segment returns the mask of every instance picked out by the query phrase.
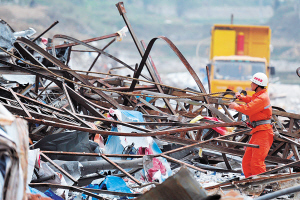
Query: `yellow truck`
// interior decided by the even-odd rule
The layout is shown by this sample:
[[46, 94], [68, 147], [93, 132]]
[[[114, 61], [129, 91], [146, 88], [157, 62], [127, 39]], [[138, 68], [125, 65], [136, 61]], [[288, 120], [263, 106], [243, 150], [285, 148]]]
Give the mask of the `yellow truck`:
[[272, 76], [275, 72], [274, 67], [269, 67], [270, 55], [270, 51], [271, 29], [267, 26], [241, 25], [228, 24], [226, 25], [214, 25], [211, 32], [211, 42], [209, 62], [208, 66], [209, 70], [210, 85], [211, 93], [218, 92], [222, 92], [228, 89], [236, 92], [243, 90], [247, 91], [248, 94], [252, 94], [250, 85], [251, 83], [249, 79], [257, 72], [263, 72], [269, 77], [270, 73]]

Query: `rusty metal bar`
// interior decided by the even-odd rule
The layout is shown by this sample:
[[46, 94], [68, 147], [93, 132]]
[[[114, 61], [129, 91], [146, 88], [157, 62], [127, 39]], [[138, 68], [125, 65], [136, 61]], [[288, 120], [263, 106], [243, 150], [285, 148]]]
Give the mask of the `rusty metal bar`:
[[[78, 130], [96, 134], [109, 135], [130, 136], [137, 136], [141, 137], [148, 136], [152, 136], [167, 135], [180, 132], [187, 131], [195, 130], [212, 128], [219, 127], [224, 127], [240, 125], [244, 122], [223, 123], [214, 125], [199, 126], [182, 128], [166, 130], [164, 131], [153, 131], [146, 133], [137, 133], [117, 132], [109, 131], [97, 130], [83, 127], [75, 126], [49, 121], [44, 120], [40, 119], [33, 119], [26, 117], [23, 118], [29, 121], [29, 122], [51, 126], [69, 129], [72, 130]], [[240, 134], [240, 132], [232, 134], [229, 135], [231, 136], [238, 134]], [[230, 136], [226, 135], [226, 136], [219, 137], [221, 138]], [[197, 144], [193, 144], [192, 146], [197, 146]], [[203, 141], [206, 142], [208, 141]]]
[[[106, 36], [97, 37], [85, 40], [80, 41], [83, 43], [88, 43], [101, 40], [110, 38], [119, 36], [119, 34], [117, 33], [112, 33], [114, 34], [104, 35]], [[75, 46], [80, 44], [81, 43], [73, 42], [75, 43], [64, 44], [55, 46], [54, 48], [61, 48]], [[53, 48], [51, 47], [47, 47], [47, 50], [51, 50]]]
[[14, 91], [10, 88], [9, 89], [9, 90], [14, 97], [22, 108], [23, 110], [29, 118], [32, 118], [31, 114], [29, 112], [22, 102], [20, 100]]
[[[244, 154], [244, 150], [232, 148], [225, 147], [218, 145], [217, 145], [210, 143], [202, 143], [204, 144], [199, 144], [199, 148], [200, 147], [212, 150], [223, 153], [225, 153], [242, 157]], [[184, 139], [179, 139], [179, 137], [177, 137], [165, 135], [166, 136], [156, 136], [160, 139], [166, 141], [183, 145], [197, 144], [197, 141], [190, 139], [182, 138]], [[271, 163], [278, 164], [278, 163], [287, 164], [292, 162], [291, 160], [280, 158], [282, 157], [277, 157], [268, 155], [265, 160]], [[250, 132], [249, 128], [248, 131], [246, 133], [242, 133], [242, 132], [239, 134], [247, 134]], [[236, 136], [231, 134], [227, 136]]]
[[[48, 100], [51, 105], [52, 102], [48, 94], [47, 93], [45, 94], [47, 99], [48, 99]], [[42, 79], [40, 79], [40, 84], [41, 82], [42, 87], [45, 87], [42, 81]], [[53, 96], [55, 96], [52, 91], [49, 92], [51, 92]]]
[[35, 134], [48, 127], [45, 125], [41, 125], [39, 126], [33, 130], [30, 134]]
[[[161, 77], [160, 77], [156, 67], [153, 60], [151, 56], [149, 54], [148, 58], [149, 56], [149, 62], [151, 65], [155, 73], [155, 74], [157, 77], [159, 83], [162, 83]], [[142, 40], [141, 39], [141, 44], [143, 48], [143, 51], [145, 51], [147, 47], [144, 41]]]
[[255, 199], [258, 200], [264, 200], [277, 199], [276, 197], [282, 196], [288, 194], [296, 193], [300, 191], [300, 186], [298, 185], [296, 186], [290, 187], [283, 189], [270, 193], [267, 194], [259, 197]]
[[[43, 92], [54, 82], [50, 81], [51, 82], [47, 84], [39, 94], [37, 93], [38, 94], [36, 98], [34, 99], [36, 100], [40, 97]], [[37, 75], [37, 77], [38, 77], [38, 76]]]
[[[145, 90], [157, 89], [155, 85], [144, 85], [142, 86], [137, 86], [133, 89], [136, 90], [143, 90], [147, 89]], [[110, 87], [109, 90], [119, 91], [123, 91], [128, 92], [130, 87]]]
[[[98, 53], [98, 55], [97, 56], [88, 70], [88, 71], [92, 71], [91, 70], [97, 61], [101, 54], [102, 53]], [[102, 48], [102, 52], [103, 51], [108, 47], [114, 42], [116, 41], [116, 38], [115, 38], [111, 40], [106, 46]], [[88, 75], [88, 72], [85, 74]]]
[[[65, 155], [82, 156], [95, 156], [99, 157], [100, 156], [99, 153], [94, 153], [78, 152], [71, 152], [55, 151], [41, 151], [42, 153], [47, 154], [61, 155]], [[123, 157], [140, 158], [144, 156], [144, 155], [125, 154], [101, 154], [104, 155], [107, 157]]]
[[109, 111], [109, 109], [98, 105], [88, 100], [79, 94], [67, 85], [66, 86], [66, 87], [68, 90], [70, 96], [74, 99], [88, 110], [94, 115], [98, 117], [106, 118], [101, 112], [97, 111], [94, 107], [98, 108], [102, 110]]
[[[96, 189], [87, 188], [72, 186], [61, 185], [57, 184], [45, 183], [30, 183], [29, 186], [32, 187], [36, 187], [41, 188], [39, 187], [54, 188], [58, 188], [72, 190], [70, 191], [75, 191], [89, 195], [98, 199], [104, 199], [106, 200], [106, 198], [101, 197], [93, 193], [99, 193], [113, 195], [119, 196], [123, 196], [134, 197], [140, 196], [143, 194], [135, 193], [127, 193], [110, 191], [106, 190]], [[91, 195], [92, 194], [94, 195]]]
[[77, 113], [76, 112], [74, 108], [72, 100], [70, 98], [68, 91], [67, 91], [65, 83], [63, 81], [62, 86], [63, 90], [69, 103], [69, 105], [73, 113]]
[[[156, 78], [155, 73], [153, 69], [146, 59], [148, 58], [148, 54], [144, 53], [142, 47], [137, 38], [128, 19], [125, 13], [126, 13], [126, 11], [123, 2], [120, 2], [116, 4], [116, 6], [118, 9], [121, 16], [122, 16], [127, 27], [140, 54], [142, 58], [142, 60], [138, 69], [134, 74], [133, 78], [138, 78], [140, 75], [143, 67], [145, 64], [153, 81], [157, 83], [160, 81]], [[176, 113], [175, 111], [170, 104], [168, 99], [164, 99], [164, 101], [172, 114], [175, 115]], [[129, 91], [133, 91], [134, 88], [136, 84], [136, 80], [133, 80]], [[156, 85], [156, 86], [160, 93], [163, 93], [163, 91], [160, 85]], [[128, 101], [125, 99], [123, 104], [126, 105], [128, 104]], [[151, 48], [149, 51], [150, 52]]]
[[292, 144], [291, 145], [291, 146], [294, 156], [297, 161], [299, 161], [300, 159], [299, 151], [296, 145]]
[[279, 116], [285, 117], [292, 118], [300, 120], [300, 114], [290, 113], [282, 111], [276, 110], [273, 109], [272, 112], [273, 115], [281, 115]]
[[85, 121], [80, 118], [74, 113], [71, 112], [65, 108], [62, 109], [65, 111], [80, 122], [82, 122], [80, 123], [89, 128], [94, 128]]
[[51, 27], [49, 27], [39, 35], [35, 38], [31, 41], [34, 42], [42, 36], [57, 24], [59, 23], [59, 21], [55, 21], [52, 25], [49, 26]]
[[176, 163], [178, 163], [182, 165], [184, 165], [188, 167], [196, 170], [202, 172], [206, 172], [206, 170], [204, 170], [195, 166], [189, 164], [173, 158], [166, 155], [160, 155], [165, 158], [166, 158], [166, 159]]
[[36, 76], [35, 79], [35, 87], [34, 91], [37, 95], [38, 94], [39, 80], [39, 76]]
[[[28, 110], [28, 111], [31, 115], [32, 116], [36, 118], [48, 119], [53, 121], [70, 124], [71, 125], [79, 125], [79, 124], [71, 122], [70, 121], [75, 121], [73, 117], [71, 118], [70, 116], [58, 113], [55, 114], [61, 117], [67, 118], [69, 121], [59, 119], [53, 118], [53, 111], [50, 111], [46, 109], [40, 108], [36, 106], [31, 105], [27, 105], [27, 106], [32, 109]], [[19, 107], [15, 106], [10, 103], [7, 104], [3, 103], [4, 106], [9, 110], [13, 112], [17, 113], [21, 115], [24, 115], [24, 111], [22, 107]], [[9, 101], [15, 102], [16, 103], [17, 101], [12, 100], [1, 97], [0, 98], [0, 99], [4, 99], [9, 102]], [[41, 110], [47, 113], [51, 113], [51, 115], [44, 114], [39, 111]]]
[[300, 144], [297, 142], [287, 137], [280, 134], [276, 134], [275, 137], [279, 139], [279, 138], [289, 143], [297, 146], [300, 147]]
[[76, 180], [67, 172], [59, 166], [54, 162], [47, 156], [43, 153], [41, 151], [40, 154], [41, 155], [50, 163], [56, 168], [59, 170], [66, 176], [75, 183], [77, 183], [77, 180]]
[[232, 168], [229, 162], [225, 153], [222, 153], [222, 156], [224, 160], [226, 166], [228, 170], [232, 170]]
[[292, 162], [288, 164], [281, 166], [265, 172], [260, 174], [257, 175], [263, 175], [273, 173], [281, 170], [288, 167], [298, 166], [299, 168], [300, 164], [300, 161], [298, 160], [299, 161]]
[[292, 117], [289, 122], [290, 123], [289, 126], [288, 130], [288, 134], [291, 135], [293, 131], [294, 121], [294, 120]]
[[264, 184], [281, 181], [282, 180], [292, 179], [300, 176], [300, 173], [294, 173], [292, 174], [283, 174], [285, 175], [278, 174], [280, 175], [265, 176], [257, 178], [252, 178], [254, 179], [249, 178], [238, 181], [232, 181], [224, 183], [219, 184], [214, 186], [210, 186], [203, 189], [207, 190], [211, 190], [217, 188], [227, 189], [238, 188], [236, 187], [242, 188], [249, 187], [249, 185], [259, 185]]
[[210, 75], [209, 68], [210, 67], [206, 66], [206, 72], [208, 83], [209, 94], [210, 92], [211, 94], [211, 88], [210, 79]]
[[[112, 120], [103, 118], [99, 118], [91, 116], [85, 115], [75, 114], [78, 116], [84, 118], [88, 120], [97, 121], [102, 121], [102, 122], [111, 124], [112, 123], [125, 126], [128, 127], [138, 130], [146, 132], [151, 132], [152, 130], [141, 127], [139, 125], [148, 125], [147, 122], [145, 122], [145, 124], [143, 122], [135, 124], [134, 122], [125, 122]], [[155, 125], [155, 121], [154, 123], [148, 122], [149, 123], [150, 123], [149, 125]], [[167, 125], [169, 124], [164, 124]], [[164, 125], [163, 123], [162, 125]]]
[[[175, 149], [161, 153], [160, 155], [164, 155], [174, 153], [182, 150], [185, 149], [193, 147], [200, 146], [202, 144], [208, 143], [214, 140], [216, 138], [212, 138], [214, 139], [211, 139], [204, 141], [199, 142], [189, 145]], [[249, 131], [249, 129], [241, 131], [235, 133], [223, 136], [218, 137], [218, 139], [225, 138], [229, 136], [233, 136], [241, 134], [245, 132]]]
[[[110, 58], [123, 65], [129, 69], [133, 71], [135, 71], [135, 69], [134, 69], [129, 65], [115, 57], [108, 53], [104, 51], [103, 51], [100, 49], [85, 43], [81, 41], [69, 36], [63, 35], [57, 34], [59, 35], [56, 35], [52, 38], [61, 38], [69, 40], [80, 44], [84, 46], [94, 50]], [[148, 80], [152, 80], [151, 79], [144, 75], [143, 76], [144, 78]]]
[[114, 166], [125, 174], [131, 179], [139, 185], [142, 185], [140, 182], [127, 172], [122, 168], [112, 161], [107, 157], [105, 155], [101, 154], [101, 157]]
[[88, 191], [87, 188], [84, 188], [72, 186], [61, 185], [48, 183], [30, 183], [29, 186], [32, 187], [39, 187], [54, 188], [58, 188], [65, 189], [82, 193], [97, 199], [104, 200], [110, 200], [107, 198], [105, 198], [95, 194], [95, 193]]
[[[69, 67], [65, 65], [53, 56], [34, 43], [33, 43], [25, 38], [21, 37], [22, 38], [17, 38], [16, 41], [27, 45], [31, 48], [39, 53], [54, 64], [62, 68], [63, 69], [69, 69]], [[93, 89], [94, 93], [95, 92], [102, 97], [107, 101], [112, 104], [115, 108], [121, 109], [122, 108], [116, 100], [110, 97], [101, 91], [99, 90]], [[85, 79], [81, 77], [81, 75], [76, 73], [72, 71], [68, 71], [69, 74], [76, 78], [83, 83], [89, 86], [93, 86], [90, 82]], [[78, 40], [79, 44], [80, 43], [82, 42]]]
[[[22, 58], [27, 59], [32, 63], [36, 65], [41, 66], [45, 68], [46, 68], [43, 64], [32, 55], [28, 50], [28, 49], [16, 42], [14, 44], [15, 49], [19, 50], [18, 51], [22, 56]], [[28, 40], [30, 43], [34, 44], [36, 43], [34, 43], [29, 40]], [[30, 46], [30, 45], [25, 44], [25, 45]]]
[[255, 148], [259, 148], [259, 145], [245, 143], [232, 141], [228, 140], [224, 140], [216, 138], [213, 139], [213, 140], [218, 142], [232, 144], [239, 146], [243, 146]]
[[[97, 117], [84, 115], [76, 114], [76, 116], [86, 118], [90, 120], [97, 121], [102, 121], [108, 123], [113, 123], [122, 125], [139, 130], [147, 132], [151, 132], [151, 130], [147, 129], [137, 126], [134, 125], [134, 123], [132, 124], [119, 121], [111, 120], [103, 118], [99, 118]], [[33, 102], [33, 103], [38, 105], [39, 107], [35, 107], [31, 105], [28, 106], [35, 108], [33, 109], [42, 109], [40, 106], [53, 110], [49, 112], [58, 112], [62, 114], [65, 113], [60, 109], [56, 108], [40, 102], [30, 98], [17, 93], [16, 94], [16, 95], [29, 101]], [[66, 85], [66, 87], [70, 90], [68, 91], [77, 95], [73, 97], [78, 101], [81, 102], [81, 97], [83, 101], [83, 102], [88, 103], [92, 105], [96, 107], [98, 107], [98, 105], [94, 104], [78, 94]], [[31, 111], [30, 113], [35, 115], [36, 118], [48, 119], [52, 119], [52, 115], [51, 117], [47, 117], [46, 115], [40, 113], [36, 113]], [[14, 110], [19, 109], [19, 110], [21, 114], [21, 109], [7, 105], [4, 104], [8, 109], [13, 108]], [[4, 90], [8, 92], [10, 91], [6, 89], [1, 87], [0, 88], [0, 89]], [[141, 124], [136, 124], [139, 125], [145, 125], [147, 124], [139, 123]], [[109, 110], [105, 108], [104, 108], [107, 112]], [[65, 115], [64, 115], [64, 117], [70, 117]], [[64, 123], [66, 122], [64, 121], [60, 121]], [[169, 124], [165, 124], [163, 125], [167, 125]], [[74, 117], [73, 115], [72, 120]], [[57, 120], [56, 120], [56, 121], [60, 122]], [[93, 108], [92, 106], [90, 107]]]

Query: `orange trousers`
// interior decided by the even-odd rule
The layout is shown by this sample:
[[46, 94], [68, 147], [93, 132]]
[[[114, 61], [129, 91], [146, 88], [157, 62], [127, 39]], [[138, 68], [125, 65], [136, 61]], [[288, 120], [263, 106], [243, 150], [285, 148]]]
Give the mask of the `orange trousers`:
[[242, 163], [243, 172], [246, 178], [250, 176], [255, 175], [262, 173], [266, 171], [265, 159], [267, 156], [271, 146], [273, 142], [273, 131], [271, 128], [270, 130], [266, 130], [260, 131], [253, 133], [253, 134], [249, 142], [249, 144], [255, 144], [261, 146], [258, 148], [247, 147], [243, 158]]

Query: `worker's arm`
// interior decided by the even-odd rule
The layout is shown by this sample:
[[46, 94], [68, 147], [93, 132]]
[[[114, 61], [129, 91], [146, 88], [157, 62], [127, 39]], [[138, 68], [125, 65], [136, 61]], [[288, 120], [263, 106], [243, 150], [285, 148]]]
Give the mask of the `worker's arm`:
[[245, 96], [242, 96], [241, 102], [242, 101], [246, 103], [252, 102], [251, 101], [251, 96], [249, 95]]
[[238, 92], [235, 93], [236, 98], [240, 100], [241, 101], [246, 102], [244, 103], [249, 103], [251, 100], [251, 96], [247, 95], [248, 96], [243, 96]]
[[235, 104], [233, 107], [232, 105], [233, 109], [234, 109], [247, 115], [250, 116], [263, 110], [267, 106], [267, 102], [266, 102], [261, 98], [257, 97], [259, 98], [257, 98], [250, 102], [245, 105], [241, 105]]

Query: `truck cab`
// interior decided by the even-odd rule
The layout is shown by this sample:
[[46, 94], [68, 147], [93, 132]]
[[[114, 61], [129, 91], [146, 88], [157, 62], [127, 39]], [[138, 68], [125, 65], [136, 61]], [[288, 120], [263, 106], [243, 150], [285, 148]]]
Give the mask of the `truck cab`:
[[269, 78], [270, 72], [269, 68], [271, 29], [267, 26], [237, 25], [229, 24], [231, 25], [214, 25], [212, 29], [211, 44], [210, 53], [209, 74], [211, 90], [212, 93], [219, 92], [223, 92], [229, 89], [235, 91], [245, 90], [248, 94], [252, 94], [250, 83], [251, 85], [250, 79], [252, 75], [258, 72], [264, 72]]
[[267, 62], [265, 58], [261, 58], [246, 56], [217, 56], [213, 58], [211, 66], [211, 88], [212, 92], [220, 92], [225, 91], [228, 89], [235, 91], [245, 90], [248, 94], [252, 93], [250, 84], [251, 84], [250, 78], [252, 78], [252, 75], [258, 72], [264, 72], [268, 77]]

